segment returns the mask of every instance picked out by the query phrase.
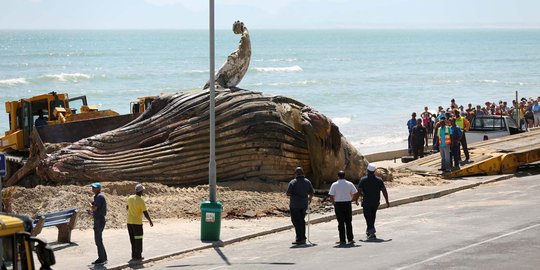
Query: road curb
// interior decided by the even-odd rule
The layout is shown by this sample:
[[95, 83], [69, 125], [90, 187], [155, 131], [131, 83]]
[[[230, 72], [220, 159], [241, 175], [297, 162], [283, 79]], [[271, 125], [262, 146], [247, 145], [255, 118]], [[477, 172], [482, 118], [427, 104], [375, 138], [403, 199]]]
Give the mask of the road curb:
[[[292, 229], [294, 225], [287, 225], [268, 230], [242, 236], [223, 241], [218, 241], [204, 244], [198, 247], [186, 249], [179, 251], [144, 259], [140, 264], [132, 264], [126, 263], [106, 268], [110, 270], [116, 270], [130, 268], [141, 268], [143, 264], [162, 260], [166, 258], [185, 254], [196, 251], [204, 250], [210, 248], [216, 248], [247, 240], [254, 238]], [[488, 184], [510, 179], [514, 177], [513, 173], [504, 175], [499, 175], [486, 180], [437, 191], [413, 196], [400, 199], [390, 202], [391, 207], [427, 200], [438, 198], [460, 191], [473, 188], [481, 185]], [[310, 224], [316, 224], [330, 221], [335, 219], [335, 215], [333, 213], [310, 220]], [[363, 213], [363, 208], [353, 209], [353, 215], [357, 215]], [[384, 204], [379, 207], [379, 209], [389, 208]]]

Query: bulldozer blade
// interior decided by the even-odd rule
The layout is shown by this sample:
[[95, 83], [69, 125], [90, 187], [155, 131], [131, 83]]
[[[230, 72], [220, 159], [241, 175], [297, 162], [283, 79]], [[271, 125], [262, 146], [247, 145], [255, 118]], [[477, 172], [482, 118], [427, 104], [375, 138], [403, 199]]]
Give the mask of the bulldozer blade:
[[52, 143], [75, 142], [88, 137], [106, 132], [120, 127], [134, 120], [139, 115], [129, 114], [116, 116], [71, 122], [56, 125], [42, 126], [36, 128], [43, 143]]

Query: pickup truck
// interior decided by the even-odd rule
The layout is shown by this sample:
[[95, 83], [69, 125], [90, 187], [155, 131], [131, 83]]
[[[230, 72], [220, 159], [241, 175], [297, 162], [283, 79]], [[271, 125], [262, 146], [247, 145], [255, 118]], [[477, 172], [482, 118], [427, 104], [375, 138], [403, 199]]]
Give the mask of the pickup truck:
[[474, 118], [471, 122], [470, 130], [466, 134], [468, 144], [472, 143], [504, 136], [520, 133], [525, 131], [520, 130], [514, 119], [509, 116], [489, 115], [481, 115]]

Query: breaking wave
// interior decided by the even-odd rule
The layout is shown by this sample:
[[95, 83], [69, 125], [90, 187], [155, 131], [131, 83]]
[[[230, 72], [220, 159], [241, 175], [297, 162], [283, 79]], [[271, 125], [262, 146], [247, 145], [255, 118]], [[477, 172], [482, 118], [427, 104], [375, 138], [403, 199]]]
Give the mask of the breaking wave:
[[484, 80], [480, 80], [481, 83], [492, 83], [494, 84], [500, 82], [497, 80], [491, 80], [488, 79]]
[[0, 80], [0, 86], [13, 86], [23, 84], [28, 84], [29, 82], [24, 78], [13, 78], [15, 79], [10, 79]]
[[336, 118], [332, 118], [332, 122], [339, 127], [343, 125], [347, 124], [351, 122], [351, 118], [349, 117], [334, 117]]
[[62, 82], [78, 82], [82, 80], [90, 79], [94, 76], [82, 73], [61, 73], [59, 74], [45, 75], [39, 78], [44, 78], [44, 79]]
[[[267, 85], [274, 86], [300, 86], [315, 85], [319, 83], [318, 81], [314, 80], [302, 80], [302, 81], [284, 82], [274, 83], [270, 83]], [[259, 85], [263, 85], [262, 83]]]

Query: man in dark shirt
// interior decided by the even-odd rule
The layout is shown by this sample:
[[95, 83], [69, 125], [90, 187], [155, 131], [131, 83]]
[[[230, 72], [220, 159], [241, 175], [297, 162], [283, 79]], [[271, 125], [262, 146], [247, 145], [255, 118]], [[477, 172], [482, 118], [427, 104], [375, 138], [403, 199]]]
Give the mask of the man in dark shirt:
[[98, 259], [91, 264], [107, 264], [107, 254], [105, 248], [103, 244], [102, 234], [105, 227], [105, 218], [107, 210], [107, 205], [104, 194], [101, 191], [102, 186], [99, 182], [91, 184], [92, 190], [95, 196], [93, 201], [90, 206], [91, 208], [87, 211], [93, 216], [94, 222], [93, 228], [94, 232], [95, 243], [97, 247], [98, 255]]
[[422, 120], [418, 118], [416, 126], [412, 128], [412, 145], [414, 157], [415, 160], [419, 157], [417, 156], [424, 157], [424, 144], [426, 148], [427, 146], [428, 148], [428, 143], [427, 130], [426, 128], [422, 126]]
[[39, 109], [38, 112], [39, 117], [36, 119], [34, 124], [36, 127], [43, 126], [48, 124], [48, 118], [44, 116], [44, 113], [42, 109]]
[[380, 202], [380, 192], [382, 191], [388, 208], [389, 206], [388, 194], [384, 184], [383, 180], [375, 175], [375, 165], [369, 164], [367, 168], [367, 176], [364, 176], [360, 181], [358, 185], [358, 191], [362, 200], [363, 213], [367, 224], [366, 234], [368, 239], [376, 239], [376, 234], [375, 236], [376, 230], [374, 225], [375, 223], [376, 215]]
[[312, 199], [314, 191], [313, 187], [311, 183], [304, 175], [303, 169], [301, 167], [297, 167], [295, 171], [296, 175], [296, 178], [290, 181], [288, 185], [287, 194], [290, 198], [290, 208], [291, 220], [295, 228], [296, 240], [291, 244], [297, 245], [306, 244], [305, 227], [305, 216], [308, 206]]

